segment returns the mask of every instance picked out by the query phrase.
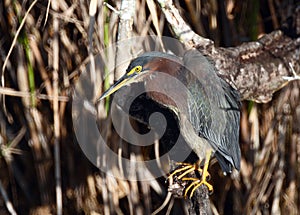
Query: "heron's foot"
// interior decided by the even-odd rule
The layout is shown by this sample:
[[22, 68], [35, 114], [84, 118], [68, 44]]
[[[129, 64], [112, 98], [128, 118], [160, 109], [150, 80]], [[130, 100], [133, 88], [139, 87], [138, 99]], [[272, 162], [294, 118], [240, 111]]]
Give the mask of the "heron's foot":
[[184, 197], [186, 197], [188, 196], [188, 192], [191, 190], [189, 197], [190, 198], [192, 197], [196, 189], [200, 187], [202, 185], [206, 185], [210, 194], [213, 192], [213, 186], [209, 183], [208, 182], [208, 178], [210, 177], [208, 171], [206, 175], [203, 174], [201, 178], [202, 179], [194, 178], [184, 178], [181, 180], [186, 181], [193, 181], [185, 190]]
[[210, 178], [210, 175], [208, 171], [208, 167], [212, 151], [210, 150], [206, 152], [205, 162], [202, 171], [201, 179], [197, 178], [184, 178], [181, 180], [188, 181], [193, 181], [185, 190], [184, 196], [185, 198], [190, 190], [191, 190], [191, 192], [189, 196], [191, 198], [193, 195], [196, 189], [200, 187], [202, 185], [206, 185], [210, 193], [214, 192], [213, 191], [213, 186], [207, 182]]
[[184, 163], [179, 162], [175, 164], [179, 166], [181, 166], [180, 167], [172, 172], [168, 177], [168, 178], [172, 178], [176, 175], [179, 174], [179, 177], [178, 175], [177, 179], [181, 179], [190, 173], [196, 171], [200, 173], [201, 176], [203, 171], [201, 168], [199, 165], [200, 164], [194, 163], [196, 164]]

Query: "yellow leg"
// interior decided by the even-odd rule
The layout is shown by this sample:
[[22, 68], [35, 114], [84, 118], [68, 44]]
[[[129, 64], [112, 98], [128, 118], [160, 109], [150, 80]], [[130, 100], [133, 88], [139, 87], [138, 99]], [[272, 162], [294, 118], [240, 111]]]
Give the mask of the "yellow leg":
[[190, 197], [191, 198], [196, 189], [200, 187], [203, 184], [207, 186], [209, 191], [211, 192], [213, 191], [213, 187], [212, 185], [208, 183], [206, 178], [209, 176], [208, 169], [210, 159], [212, 152], [212, 150], [210, 150], [206, 152], [205, 162], [202, 173], [201, 180], [200, 179], [190, 178], [185, 178], [182, 180], [190, 180], [194, 181], [186, 188], [184, 196], [187, 196], [188, 191], [194, 186], [194, 187], [191, 192]]

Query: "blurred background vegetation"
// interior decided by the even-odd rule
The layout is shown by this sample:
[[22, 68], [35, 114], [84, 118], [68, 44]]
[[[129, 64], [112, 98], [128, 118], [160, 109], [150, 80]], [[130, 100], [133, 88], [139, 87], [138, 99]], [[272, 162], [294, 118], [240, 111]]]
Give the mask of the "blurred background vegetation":
[[[60, 0], [55, 7], [55, 1], [40, 1], [2, 0], [0, 4], [0, 64], [2, 68], [7, 58], [5, 69], [1, 70], [0, 143], [0, 214], [11, 214], [15, 211], [19, 214], [55, 214], [63, 211], [63, 214], [149, 214], [161, 205], [166, 197], [168, 183], [162, 178], [157, 180], [161, 194], [156, 191], [153, 184], [135, 183], [108, 178], [87, 160], [76, 141], [72, 125], [71, 102], [72, 88], [89, 59], [89, 1], [78, 1]], [[242, 168], [239, 176], [223, 176], [218, 165], [212, 165], [211, 170], [215, 191], [211, 196], [213, 214], [300, 214], [300, 119], [299, 80], [289, 84], [275, 94], [272, 101], [266, 104], [257, 104], [251, 101], [244, 101], [242, 107], [240, 144], [242, 152]], [[216, 46], [228, 47], [255, 40], [263, 35], [276, 29], [292, 15], [297, 5], [297, 0], [174, 0], [174, 3], [186, 21], [196, 33], [215, 41]], [[141, 36], [160, 33], [165, 36], [174, 37], [158, 4], [153, 0], [137, 0], [132, 35]], [[104, 0], [99, 0], [93, 28], [91, 52], [95, 54], [117, 40], [119, 15], [103, 4]], [[167, 205], [160, 214], [185, 214], [184, 200], [176, 199]], [[121, 0], [106, 2], [116, 9], [120, 8]], [[120, 140], [111, 136], [109, 140], [114, 144]], [[102, 124], [109, 123], [104, 118]], [[106, 85], [113, 83], [113, 78]]]

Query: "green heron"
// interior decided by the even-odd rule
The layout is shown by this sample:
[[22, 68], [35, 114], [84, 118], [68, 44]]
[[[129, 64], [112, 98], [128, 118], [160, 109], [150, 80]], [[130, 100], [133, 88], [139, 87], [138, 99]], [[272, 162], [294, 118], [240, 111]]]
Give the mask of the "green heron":
[[[143, 83], [145, 87], [147, 94], [151, 99], [174, 112], [179, 122], [180, 131], [186, 142], [198, 157], [200, 162], [196, 165], [190, 165], [186, 164], [182, 167], [174, 171], [171, 175], [184, 171], [180, 178], [195, 170], [201, 172], [201, 179], [195, 180], [186, 190], [190, 189], [193, 185], [192, 193], [202, 184], [207, 185], [208, 189], [212, 191], [212, 186], [207, 181], [208, 172], [207, 168], [212, 155], [216, 157], [224, 174], [231, 173], [233, 168], [240, 169], [239, 125], [240, 117], [240, 101], [238, 92], [215, 73], [216, 69], [212, 63], [203, 55], [198, 51], [193, 49], [185, 52], [182, 58], [170, 54], [158, 52], [151, 52], [145, 53], [131, 61], [126, 73], [97, 100], [99, 101], [119, 90], [119, 89], [132, 83]], [[169, 82], [166, 77], [159, 74], [167, 75], [169, 77], [176, 78], [182, 86], [178, 85], [174, 82]], [[175, 102], [170, 98], [171, 93], [178, 96]], [[157, 89], [160, 93], [154, 91]], [[203, 169], [200, 168], [202, 163]]]

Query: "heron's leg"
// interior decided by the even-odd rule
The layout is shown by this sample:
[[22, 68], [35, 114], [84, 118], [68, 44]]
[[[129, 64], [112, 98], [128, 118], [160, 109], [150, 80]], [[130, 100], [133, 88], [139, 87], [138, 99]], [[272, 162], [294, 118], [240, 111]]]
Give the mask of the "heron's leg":
[[194, 181], [186, 188], [184, 196], [187, 196], [188, 191], [193, 187], [193, 188], [191, 191], [190, 197], [192, 197], [194, 192], [198, 188], [203, 184], [207, 186], [209, 191], [212, 192], [213, 190], [213, 186], [207, 182], [207, 177], [211, 176], [210, 175], [208, 172], [208, 168], [210, 159], [212, 152], [212, 150], [208, 150], [206, 153], [205, 162], [202, 172], [201, 181], [200, 179], [192, 178], [184, 178], [181, 180], [189, 180]]

